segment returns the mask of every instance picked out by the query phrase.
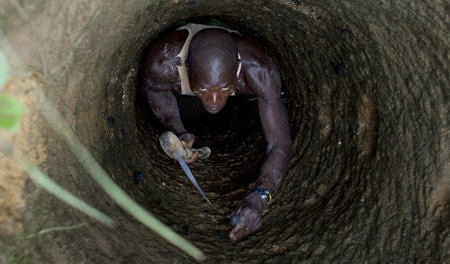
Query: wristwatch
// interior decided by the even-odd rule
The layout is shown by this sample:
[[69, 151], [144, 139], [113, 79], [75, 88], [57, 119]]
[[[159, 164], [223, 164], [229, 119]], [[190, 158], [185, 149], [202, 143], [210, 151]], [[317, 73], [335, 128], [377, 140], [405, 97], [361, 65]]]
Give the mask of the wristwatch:
[[269, 209], [268, 208], [272, 200], [272, 197], [269, 191], [265, 189], [257, 187], [255, 187], [249, 192], [252, 193], [254, 192], [258, 194], [263, 205], [263, 210]]

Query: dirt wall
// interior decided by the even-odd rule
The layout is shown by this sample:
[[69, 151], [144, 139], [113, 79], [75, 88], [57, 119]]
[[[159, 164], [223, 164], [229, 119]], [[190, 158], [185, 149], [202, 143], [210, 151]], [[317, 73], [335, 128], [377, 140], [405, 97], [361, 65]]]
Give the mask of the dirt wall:
[[[450, 262], [449, 213], [449, 100], [448, 49], [449, 5], [444, 1], [292, 1], [281, 0], [267, 1], [246, 0], [210, 1], [85, 1], [17, 1], [21, 8], [6, 2], [8, 17], [0, 21], [4, 34], [27, 71], [37, 74], [45, 92], [49, 96], [74, 132], [115, 181], [140, 204], [197, 246], [207, 255], [207, 262], [260, 263], [444, 263]], [[222, 116], [205, 118], [203, 113], [185, 114], [184, 118], [193, 122], [187, 125], [197, 136], [199, 146], [206, 144], [214, 151], [210, 160], [191, 166], [192, 171], [214, 205], [209, 208], [179, 169], [161, 152], [156, 137], [163, 129], [143, 102], [138, 89], [141, 63], [146, 49], [159, 35], [189, 21], [200, 21], [213, 16], [259, 40], [278, 65], [283, 80], [283, 99], [288, 110], [294, 146], [294, 156], [287, 174], [274, 193], [274, 201], [258, 232], [240, 244], [232, 244], [226, 238], [229, 229], [229, 214], [249, 190], [264, 156], [265, 142], [257, 117], [257, 106], [247, 98], [233, 100]], [[193, 261], [143, 226], [122, 210], [103, 192], [76, 160], [65, 144], [48, 126], [41, 117], [36, 124], [45, 140], [46, 158], [41, 164], [53, 179], [114, 219], [119, 225], [113, 230], [69, 207], [31, 184], [25, 189], [27, 204], [23, 217], [23, 229], [27, 235], [52, 226], [67, 226], [86, 221], [90, 224], [77, 230], [46, 233], [27, 242], [27, 256], [41, 263], [188, 263]], [[197, 104], [193, 100], [180, 98], [182, 108]], [[137, 185], [132, 180], [137, 171], [145, 175]]]

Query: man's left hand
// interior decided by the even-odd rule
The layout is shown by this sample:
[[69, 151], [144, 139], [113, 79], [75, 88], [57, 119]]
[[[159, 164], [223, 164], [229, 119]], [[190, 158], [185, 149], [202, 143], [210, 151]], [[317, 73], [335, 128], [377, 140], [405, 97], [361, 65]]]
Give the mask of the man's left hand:
[[229, 235], [230, 239], [234, 241], [239, 241], [253, 232], [259, 227], [261, 220], [262, 203], [261, 203], [259, 195], [255, 193], [250, 193], [240, 204], [234, 211], [231, 216], [232, 221], [237, 218], [237, 222], [231, 224], [235, 226], [231, 231]]

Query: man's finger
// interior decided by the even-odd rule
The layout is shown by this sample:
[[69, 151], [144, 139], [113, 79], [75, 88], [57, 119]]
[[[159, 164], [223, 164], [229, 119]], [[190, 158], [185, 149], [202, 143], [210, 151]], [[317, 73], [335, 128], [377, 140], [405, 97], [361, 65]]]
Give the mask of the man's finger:
[[235, 227], [239, 219], [239, 214], [233, 214], [230, 219], [230, 225], [234, 227], [234, 225]]
[[249, 234], [252, 230], [249, 230], [249, 226], [251, 226], [252, 225], [248, 215], [249, 211], [244, 209], [239, 216], [239, 219], [229, 235], [230, 238], [235, 241], [240, 239]]
[[193, 152], [193, 153], [190, 158], [185, 159], [186, 163], [189, 164], [196, 162], [198, 159], [199, 153], [197, 152]]
[[229, 236], [233, 241], [237, 241], [247, 236], [259, 227], [261, 220], [259, 215], [249, 208], [245, 207], [246, 208], [239, 208], [236, 214], [232, 215], [232, 220], [236, 221], [234, 228], [230, 232]]
[[192, 147], [193, 144], [195, 140], [193, 137], [192, 139], [188, 141], [182, 140], [181, 141], [182, 145], [185, 147]]
[[240, 239], [245, 236], [246, 229], [245, 226], [246, 223], [243, 221], [245, 221], [244, 217], [240, 217], [236, 225], [231, 231], [229, 235], [230, 238], [235, 241]]
[[236, 241], [241, 239], [249, 235], [254, 230], [251, 228], [253, 225], [252, 220], [248, 219], [245, 217], [241, 217], [240, 219], [229, 235], [232, 240]]

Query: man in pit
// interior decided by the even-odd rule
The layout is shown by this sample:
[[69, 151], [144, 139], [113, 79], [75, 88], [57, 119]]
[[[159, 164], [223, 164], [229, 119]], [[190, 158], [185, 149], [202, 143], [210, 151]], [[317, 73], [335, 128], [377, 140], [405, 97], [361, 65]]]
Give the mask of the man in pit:
[[[265, 160], [260, 170], [260, 175], [256, 182], [256, 186], [232, 213], [231, 222], [234, 227], [229, 235], [232, 240], [237, 241], [249, 235], [257, 229], [260, 224], [262, 211], [268, 208], [271, 198], [271, 193], [286, 173], [292, 154], [292, 143], [289, 130], [287, 112], [280, 98], [281, 88], [280, 76], [276, 66], [273, 61], [255, 41], [236, 32], [220, 27], [195, 24], [189, 24], [167, 34], [151, 47], [144, 63], [145, 84], [144, 89], [150, 107], [156, 116], [166, 127], [177, 135], [185, 147], [192, 147], [195, 139], [194, 135], [186, 130], [181, 120], [177, 102], [173, 92], [198, 97], [207, 111], [212, 114], [216, 114], [224, 107], [229, 96], [240, 95], [257, 95], [259, 114], [266, 139], [268, 143]], [[195, 151], [192, 156], [186, 159], [187, 163], [196, 162], [199, 154]]]

